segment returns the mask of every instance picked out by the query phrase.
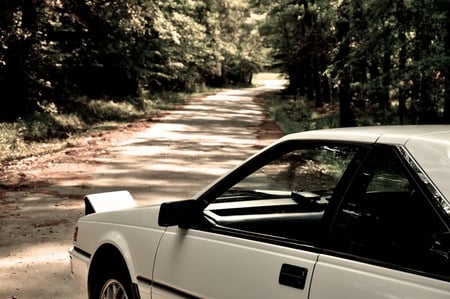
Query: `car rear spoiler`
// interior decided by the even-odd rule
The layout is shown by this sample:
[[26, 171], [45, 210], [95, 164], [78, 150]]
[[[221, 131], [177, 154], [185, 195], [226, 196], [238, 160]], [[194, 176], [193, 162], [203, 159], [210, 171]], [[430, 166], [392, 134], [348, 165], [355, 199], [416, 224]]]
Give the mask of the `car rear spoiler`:
[[92, 194], [86, 195], [84, 199], [85, 203], [85, 215], [101, 212], [111, 211], [124, 209], [133, 207], [138, 206], [134, 199], [128, 191], [114, 191], [112, 192], [108, 192]]

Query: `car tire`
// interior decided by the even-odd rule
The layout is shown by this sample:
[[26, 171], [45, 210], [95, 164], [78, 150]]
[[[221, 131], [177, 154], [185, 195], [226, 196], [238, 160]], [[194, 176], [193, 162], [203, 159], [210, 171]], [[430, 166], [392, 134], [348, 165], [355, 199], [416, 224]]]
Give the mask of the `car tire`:
[[130, 299], [134, 299], [134, 297], [131, 288], [131, 282], [129, 278], [124, 275], [117, 273], [110, 272], [104, 274], [101, 279], [98, 280], [98, 283], [95, 288], [95, 292], [93, 298], [100, 299], [113, 298]]

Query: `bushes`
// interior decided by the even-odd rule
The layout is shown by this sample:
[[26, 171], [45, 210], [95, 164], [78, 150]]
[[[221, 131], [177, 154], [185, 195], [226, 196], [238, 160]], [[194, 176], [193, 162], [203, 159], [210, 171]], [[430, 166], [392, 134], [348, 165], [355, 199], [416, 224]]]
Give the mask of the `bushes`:
[[164, 93], [152, 99], [144, 98], [130, 98], [119, 101], [111, 99], [90, 99], [82, 97], [74, 101], [63, 111], [57, 109], [53, 104], [41, 105], [41, 112], [36, 112], [26, 118], [19, 119], [14, 122], [0, 123], [0, 161], [4, 161], [52, 151], [63, 147], [70, 139], [85, 133], [117, 127], [121, 124], [153, 115], [162, 110], [168, 109], [174, 105], [184, 102], [185, 94], [175, 93], [170, 94]]

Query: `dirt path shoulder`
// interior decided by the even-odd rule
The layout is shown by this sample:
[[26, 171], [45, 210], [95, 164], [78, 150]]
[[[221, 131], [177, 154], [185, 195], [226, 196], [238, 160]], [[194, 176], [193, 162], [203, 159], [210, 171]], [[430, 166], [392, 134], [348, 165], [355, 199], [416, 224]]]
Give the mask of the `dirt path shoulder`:
[[259, 93], [281, 87], [277, 85], [245, 90], [229, 90], [206, 98], [194, 99], [184, 106], [160, 118], [137, 121], [121, 128], [84, 137], [72, 142], [63, 150], [50, 154], [14, 161], [3, 166], [0, 172], [0, 298], [76, 298], [76, 289], [70, 277], [67, 251], [71, 243], [71, 235], [77, 219], [83, 214], [83, 198], [85, 194], [124, 189], [129, 190], [139, 204], [185, 198], [193, 195], [210, 182], [254, 152], [281, 136], [279, 129], [266, 117]]

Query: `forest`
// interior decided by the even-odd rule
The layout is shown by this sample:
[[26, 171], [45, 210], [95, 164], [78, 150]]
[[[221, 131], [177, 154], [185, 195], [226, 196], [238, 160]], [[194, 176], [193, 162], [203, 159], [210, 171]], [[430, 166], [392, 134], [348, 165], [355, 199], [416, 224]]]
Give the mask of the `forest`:
[[137, 107], [144, 90], [150, 94], [162, 92], [194, 91], [205, 87], [242, 86], [251, 84], [253, 74], [266, 70], [281, 72], [288, 80], [289, 84], [284, 93], [311, 103], [317, 108], [332, 102], [339, 106], [340, 126], [356, 126], [359, 113], [371, 113], [378, 124], [450, 123], [450, 0], [162, 0], [1, 0], [0, 5], [0, 97], [2, 104], [0, 111], [0, 122], [12, 122], [45, 113], [83, 114], [80, 104], [82, 98], [133, 102]]

